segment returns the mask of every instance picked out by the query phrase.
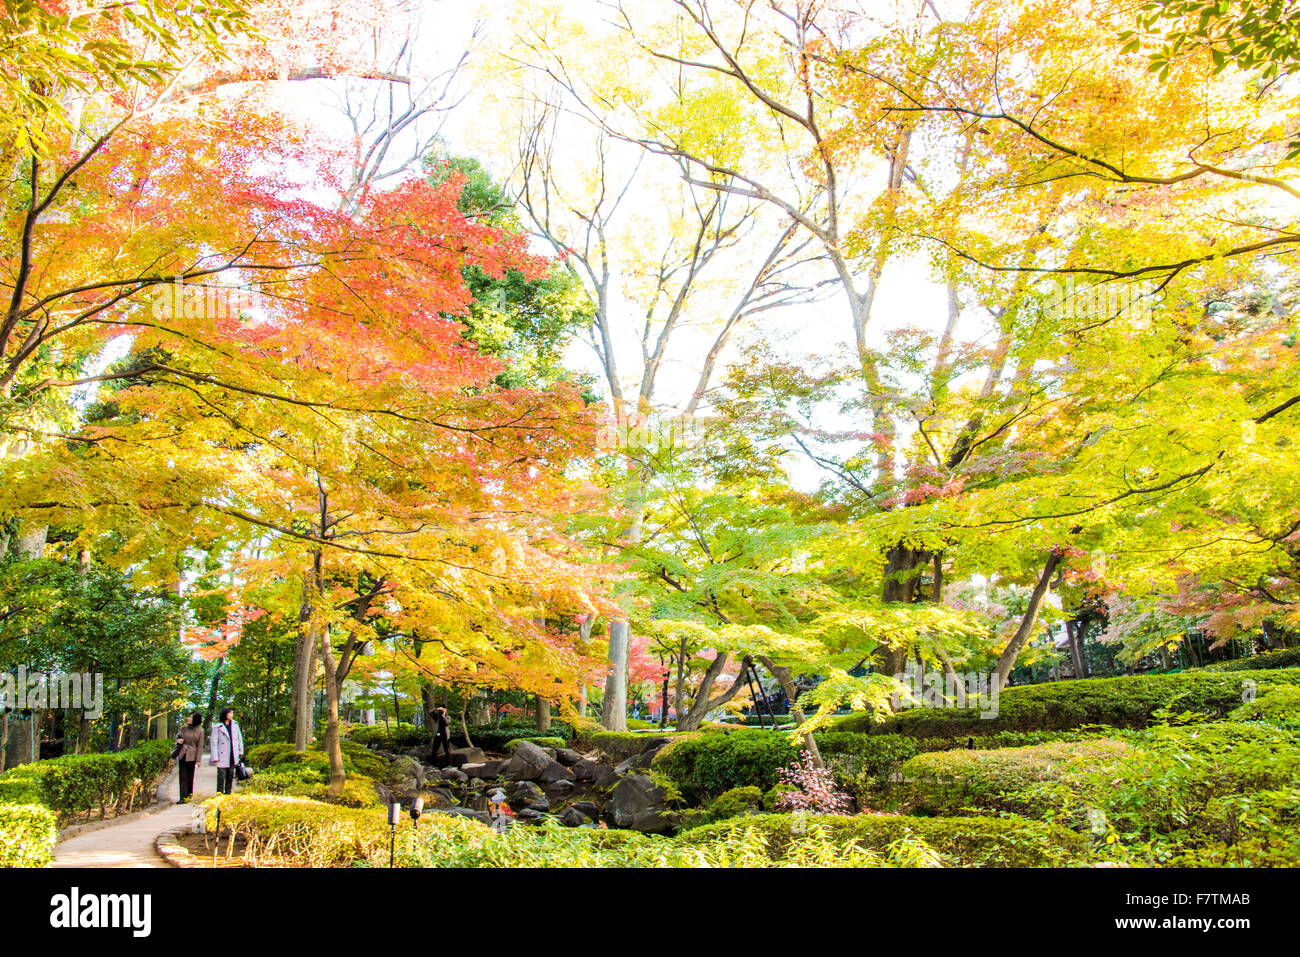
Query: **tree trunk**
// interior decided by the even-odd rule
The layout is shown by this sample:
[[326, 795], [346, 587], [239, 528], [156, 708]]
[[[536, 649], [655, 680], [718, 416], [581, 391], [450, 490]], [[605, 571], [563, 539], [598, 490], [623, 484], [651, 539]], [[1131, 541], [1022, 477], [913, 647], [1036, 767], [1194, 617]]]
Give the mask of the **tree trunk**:
[[208, 701], [207, 712], [209, 722], [215, 720], [217, 713], [218, 695], [219, 685], [225, 662], [225, 658], [218, 659], [211, 683]]
[[340, 682], [329, 633], [331, 629], [327, 626], [321, 629], [321, 654], [324, 667], [327, 704], [327, 721], [325, 737], [325, 746], [329, 759], [331, 771], [328, 794], [333, 797], [339, 797], [342, 793], [346, 779], [341, 748], [339, 713]]
[[1017, 657], [1032, 633], [1052, 578], [1064, 557], [1062, 551], [1054, 550], [1049, 557], [1042, 573], [1030, 597], [1029, 604], [1015, 633], [998, 660], [996, 672], [1000, 685], [1004, 685], [1016, 662]]
[[606, 680], [602, 705], [601, 723], [606, 730], [620, 732], [627, 731], [626, 715], [627, 707], [627, 664], [630, 646], [630, 623], [626, 621], [611, 621], [609, 627], [609, 670]]
[[550, 701], [538, 695], [536, 699], [537, 712], [536, 713], [536, 729], [539, 735], [545, 735], [550, 731], [551, 725], [551, 705]]
[[304, 578], [299, 618], [299, 630], [295, 658], [291, 707], [291, 720], [294, 748], [297, 752], [305, 752], [313, 739], [313, 699], [315, 687], [318, 642], [313, 596], [315, 578], [314, 570], [309, 570]]
[[485, 725], [491, 723], [490, 703], [487, 696], [481, 692], [476, 692], [470, 703], [469, 714], [470, 723], [477, 725]]
[[[768, 656], [758, 656], [758, 661], [776, 678], [789, 702], [791, 714], [795, 721], [802, 726], [807, 717], [796, 702], [799, 692], [793, 680], [791, 669], [787, 666], [778, 666]], [[825, 765], [813, 734], [806, 732], [803, 736], [803, 749], [810, 754], [815, 767], [824, 769]]]
[[1082, 679], [1088, 677], [1083, 651], [1083, 634], [1085, 630], [1085, 624], [1077, 618], [1066, 622], [1066, 626], [1068, 643], [1075, 679]]
[[436, 701], [436, 689], [432, 682], [426, 682], [421, 687], [421, 696], [422, 718], [427, 723], [430, 715], [437, 706]]
[[18, 531], [13, 544], [16, 557], [21, 561], [32, 561], [44, 558], [49, 526], [33, 524], [22, 520], [19, 525]]
[[[882, 589], [882, 600], [887, 603], [913, 604], [926, 600], [921, 587], [924, 571], [931, 566], [934, 555], [930, 552], [914, 549], [900, 543], [887, 552], [885, 574]], [[875, 654], [878, 673], [890, 676], [902, 673], [906, 666], [908, 648], [881, 647]]]
[[[709, 712], [733, 699], [745, 684], [738, 676], [724, 693], [713, 699], [709, 698], [714, 684], [725, 668], [729, 659], [729, 653], [718, 653], [706, 671], [690, 709], [683, 716], [679, 707], [677, 727], [678, 732], [698, 730], [704, 719]], [[742, 663], [742, 667], [750, 659], [746, 658]]]
[[[631, 638], [630, 623], [626, 620], [610, 622], [608, 655], [609, 667], [602, 706], [601, 723], [606, 730], [622, 732], [626, 731], [628, 680]], [[624, 547], [633, 547], [641, 543], [644, 532], [644, 503], [648, 493], [646, 481], [643, 477], [630, 496], [628, 512], [629, 522], [617, 539]]]
[[466, 718], [466, 708], [462, 707], [459, 712], [459, 716], [463, 734], [467, 748], [473, 748], [474, 746], [469, 730]]

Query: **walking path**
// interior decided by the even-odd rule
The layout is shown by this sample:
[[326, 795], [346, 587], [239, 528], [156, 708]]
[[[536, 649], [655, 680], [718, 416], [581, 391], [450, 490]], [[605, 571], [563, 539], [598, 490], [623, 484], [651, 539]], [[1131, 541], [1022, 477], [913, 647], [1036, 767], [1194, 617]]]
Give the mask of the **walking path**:
[[[158, 789], [164, 803], [160, 807], [126, 819], [120, 824], [113, 824], [72, 837], [56, 846], [53, 868], [166, 867], [166, 863], [155, 851], [155, 841], [160, 834], [186, 827], [194, 818], [197, 808], [194, 804], [177, 804], [179, 793], [178, 773], [174, 771]], [[195, 800], [216, 794], [216, 770], [203, 761], [195, 768]]]

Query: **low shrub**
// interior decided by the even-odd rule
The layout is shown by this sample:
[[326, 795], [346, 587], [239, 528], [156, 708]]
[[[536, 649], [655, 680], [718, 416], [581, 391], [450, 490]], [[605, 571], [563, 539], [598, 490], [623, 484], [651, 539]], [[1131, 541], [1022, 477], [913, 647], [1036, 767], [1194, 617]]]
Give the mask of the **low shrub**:
[[780, 769], [798, 760], [800, 751], [787, 734], [760, 730], [734, 730], [730, 734], [708, 733], [678, 738], [662, 749], [655, 757], [653, 767], [674, 781], [690, 803], [699, 804], [735, 788], [752, 786], [767, 791], [778, 783]]
[[53, 810], [38, 804], [14, 804], [0, 803], [0, 868], [35, 868], [48, 866], [53, 861], [53, 849], [58, 839], [58, 822]]
[[877, 724], [869, 714], [855, 714], [834, 721], [831, 730], [844, 732], [895, 733], [915, 737], [946, 738], [979, 737], [1006, 731], [1023, 732], [1075, 730], [1092, 724], [1139, 730], [1159, 721], [1159, 713], [1168, 708], [1221, 718], [1243, 703], [1244, 680], [1254, 681], [1262, 695], [1268, 687], [1300, 685], [1300, 668], [1259, 671], [1246, 680], [1239, 675], [1207, 671], [1075, 680], [1006, 688], [1000, 694], [998, 716], [986, 720], [975, 710], [917, 708], [900, 712]]
[[[404, 819], [398, 829], [397, 864], [404, 867], [572, 868], [609, 867], [853, 867], [933, 865], [946, 862], [977, 866], [1031, 866], [1076, 863], [1085, 857], [1084, 841], [1069, 831], [1044, 823], [1011, 819], [913, 819], [879, 816], [837, 817], [762, 815], [735, 817], [669, 838], [593, 828], [564, 828], [552, 819], [539, 826], [514, 826], [501, 833], [466, 818], [427, 814], [416, 827]], [[322, 867], [387, 865], [388, 831], [382, 814], [323, 805], [313, 801], [266, 795], [219, 796], [208, 804], [208, 827], [215, 828], [218, 809], [223, 827], [248, 840], [245, 855], [252, 864]]]
[[[503, 753], [508, 743], [513, 740], [546, 737], [560, 740], [560, 746], [565, 746], [573, 737], [573, 729], [567, 722], [556, 719], [544, 735], [539, 734], [534, 723], [517, 721], [503, 721], [499, 727], [493, 724], [469, 726], [470, 737], [475, 746], [489, 752]], [[455, 746], [466, 746], [465, 737], [453, 723], [452, 741]], [[428, 732], [421, 743], [428, 743]]]
[[748, 830], [762, 838], [766, 854], [778, 861], [807, 834], [818, 833], [820, 839], [841, 847], [856, 845], [861, 851], [886, 855], [902, 841], [920, 841], [939, 854], [942, 863], [974, 867], [1019, 867], [1064, 866], [1083, 863], [1088, 860], [1088, 844], [1080, 835], [1058, 825], [1016, 818], [919, 818], [872, 814], [851, 816], [823, 815], [772, 814], [738, 818], [697, 828], [678, 835], [677, 842], [684, 845], [703, 844], [720, 841]]
[[1126, 736], [1131, 748], [1107, 767], [1079, 767], [1060, 780], [1036, 784], [1045, 816], [1079, 827], [1103, 827], [1115, 856], [1147, 865], [1162, 865], [1205, 848], [1251, 842], [1259, 849], [1294, 847], [1296, 823], [1292, 809], [1297, 795], [1294, 782], [1300, 778], [1300, 735], [1265, 724], [1220, 723], [1175, 727], [1162, 726]]
[[245, 756], [247, 762], [254, 768], [267, 768], [282, 761], [286, 755], [294, 753], [294, 745], [286, 743], [269, 743], [251, 747], [247, 752]]
[[1300, 725], [1300, 686], [1279, 686], [1271, 689], [1254, 700], [1243, 704], [1231, 712], [1230, 717], [1236, 721], [1265, 721], [1284, 726]]
[[1130, 749], [1126, 742], [1100, 739], [1087, 742], [1064, 742], [994, 750], [954, 750], [921, 754], [907, 761], [901, 768], [906, 795], [914, 810], [930, 814], [958, 814], [967, 809], [1009, 812], [1037, 817], [1045, 809], [1041, 790], [1033, 786], [1039, 782], [1061, 780], [1080, 767], [1095, 770], [1110, 766]]
[[620, 762], [640, 754], [654, 741], [676, 736], [626, 732], [599, 731], [586, 735], [585, 739], [588, 749], [597, 751], [607, 761]]
[[762, 808], [763, 793], [759, 788], [751, 786], [731, 789], [712, 801], [707, 809], [711, 821], [719, 821], [747, 814], [758, 813]]
[[1231, 672], [1255, 670], [1265, 670], [1281, 668], [1300, 667], [1300, 648], [1287, 648], [1268, 651], [1246, 658], [1214, 663], [1201, 670], [1212, 672]]
[[425, 746], [430, 742], [431, 732], [428, 728], [419, 727], [403, 722], [390, 725], [361, 725], [353, 726], [347, 730], [345, 739], [366, 748], [379, 748], [387, 750], [397, 750]]
[[152, 802], [155, 782], [168, 765], [173, 744], [169, 741], [153, 741], [130, 750], [105, 754], [70, 755], [20, 766], [0, 776], [0, 796], [7, 795], [3, 800], [42, 804], [56, 812], [62, 821], [83, 817], [88, 820], [96, 811], [102, 819], [110, 811], [125, 813]]
[[240, 793], [232, 795], [220, 795], [205, 803], [207, 827], [215, 833], [219, 812], [222, 831], [228, 829], [248, 842], [245, 855], [251, 862], [287, 863], [310, 867], [348, 866], [357, 861], [387, 856], [389, 833], [384, 815], [371, 809], [357, 809], [330, 805], [303, 798], [277, 795]]

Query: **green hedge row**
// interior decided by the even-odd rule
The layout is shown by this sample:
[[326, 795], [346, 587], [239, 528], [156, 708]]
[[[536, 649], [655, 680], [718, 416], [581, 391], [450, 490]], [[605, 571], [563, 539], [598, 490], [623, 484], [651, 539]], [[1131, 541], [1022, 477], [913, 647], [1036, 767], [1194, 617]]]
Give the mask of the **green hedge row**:
[[997, 717], [983, 720], [975, 710], [917, 708], [901, 712], [878, 724], [868, 714], [855, 714], [837, 720], [831, 727], [837, 731], [899, 734], [915, 737], [954, 738], [989, 735], [1005, 731], [1025, 732], [1070, 730], [1090, 725], [1137, 729], [1149, 726], [1160, 709], [1195, 712], [1222, 718], [1242, 704], [1247, 681], [1255, 683], [1257, 695], [1272, 686], [1300, 684], [1300, 668], [1255, 671], [1248, 679], [1236, 673], [1195, 672], [1075, 680], [1007, 688], [1001, 692]]
[[[656, 756], [653, 767], [670, 778], [693, 805], [700, 805], [735, 788], [755, 787], [767, 792], [778, 782], [778, 771], [797, 759], [803, 747], [787, 733], [752, 729], [736, 729], [727, 734], [711, 732], [685, 736], [673, 741]], [[896, 734], [867, 734], [855, 732], [825, 732], [814, 735], [820, 752], [842, 786], [858, 790], [867, 785], [878, 787], [889, 783], [906, 761], [920, 754], [966, 748], [967, 738], [913, 738]], [[1089, 741], [1094, 735], [1071, 732], [1002, 732], [978, 739], [982, 747], [1013, 748], [1062, 741]], [[643, 735], [616, 735], [608, 732], [591, 736], [597, 742], [609, 737], [616, 744], [636, 745], [636, 754], [646, 741]], [[597, 745], [606, 754], [621, 756], [616, 746]]]
[[750, 729], [737, 729], [728, 733], [707, 733], [682, 737], [669, 743], [655, 757], [652, 767], [672, 780], [690, 804], [697, 805], [735, 788], [754, 787], [766, 792], [778, 782], [777, 771], [798, 759], [800, 751], [787, 733]]
[[1300, 666], [1300, 648], [1277, 649], [1246, 658], [1223, 662], [1218, 662], [1207, 666], [1202, 670], [1212, 672], [1230, 672], [1256, 670], [1265, 670]]
[[[561, 720], [552, 720], [550, 730], [544, 735], [539, 735], [533, 722], [503, 721], [499, 727], [494, 724], [470, 725], [468, 729], [474, 746], [490, 752], [503, 752], [510, 741], [518, 739], [531, 739], [540, 737], [559, 738], [567, 742], [575, 735], [571, 725]], [[432, 733], [428, 727], [416, 727], [403, 723], [391, 728], [382, 725], [355, 727], [348, 732], [348, 740], [366, 747], [388, 750], [399, 750], [428, 747]], [[458, 725], [453, 721], [451, 737], [453, 746], [466, 747], [466, 740]]]
[[1059, 825], [1015, 818], [918, 818], [890, 815], [859, 815], [855, 816], [768, 814], [743, 816], [685, 831], [676, 838], [679, 843], [709, 843], [751, 828], [763, 837], [768, 853], [778, 861], [796, 837], [795, 828], [818, 829], [835, 842], [854, 842], [870, 851], [883, 852], [896, 842], [908, 837], [918, 838], [945, 857], [951, 865], [975, 867], [1022, 867], [1067, 866], [1088, 861], [1088, 840]]
[[167, 766], [173, 743], [169, 741], [155, 741], [127, 751], [104, 754], [70, 755], [20, 766], [0, 776], [0, 801], [9, 804], [40, 804], [52, 810], [65, 820], [83, 816], [88, 820], [96, 810], [102, 819], [110, 809], [123, 813], [152, 802], [154, 783]]

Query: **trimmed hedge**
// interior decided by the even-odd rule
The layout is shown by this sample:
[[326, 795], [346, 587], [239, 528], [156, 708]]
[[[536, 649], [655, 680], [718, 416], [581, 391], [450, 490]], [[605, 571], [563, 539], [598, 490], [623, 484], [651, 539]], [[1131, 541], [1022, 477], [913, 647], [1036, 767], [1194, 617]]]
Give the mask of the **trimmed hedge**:
[[[803, 744], [791, 740], [789, 733], [737, 728], [729, 734], [709, 732], [682, 736], [673, 740], [655, 759], [654, 767], [673, 780], [693, 804], [702, 804], [734, 788], [752, 786], [768, 792], [777, 782], [779, 770], [797, 760]], [[906, 762], [920, 754], [965, 749], [969, 739], [915, 738], [894, 734], [868, 734], [848, 732], [827, 732], [814, 735], [827, 766], [835, 773], [837, 784], [861, 796], [890, 784]], [[1100, 735], [1073, 732], [1001, 733], [977, 739], [987, 747], [1007, 748], [1058, 742], [1090, 742]], [[633, 751], [620, 751], [614, 747], [600, 749], [618, 759], [640, 752], [639, 735], [611, 736], [612, 740], [639, 746]]]
[[599, 731], [584, 735], [581, 740], [582, 745], [589, 749], [599, 752], [606, 760], [620, 762], [640, 754], [654, 741], [661, 741], [665, 739], [679, 737], [674, 733], [661, 734]]
[[741, 817], [685, 831], [676, 838], [680, 844], [711, 843], [751, 828], [762, 836], [769, 855], [779, 860], [798, 836], [793, 830], [797, 824], [810, 832], [816, 827], [831, 840], [842, 844], [855, 843], [871, 852], [887, 852], [890, 845], [909, 836], [920, 839], [955, 865], [975, 867], [1021, 867], [1066, 866], [1088, 862], [1088, 841], [1062, 826], [1015, 818], [915, 818], [891, 815], [858, 815], [854, 816], [770, 814]]
[[[560, 738], [565, 744], [574, 737], [574, 727], [562, 720], [554, 719], [545, 735], [539, 735], [534, 722], [503, 721], [499, 728], [495, 724], [470, 725], [468, 730], [474, 746], [490, 752], [502, 753], [510, 741], [520, 739], [534, 739], [539, 737]], [[401, 723], [390, 732], [384, 725], [354, 726], [347, 733], [347, 741], [367, 747], [393, 751], [428, 747], [432, 737], [432, 729]], [[453, 721], [450, 729], [453, 746], [466, 747], [466, 741], [457, 721]]]
[[[573, 728], [565, 721], [554, 719], [545, 735], [540, 735], [534, 722], [503, 721], [499, 728], [494, 725], [469, 725], [469, 732], [475, 746], [487, 752], [503, 753], [510, 741], [520, 739], [530, 740], [542, 737], [561, 739], [561, 747], [568, 743], [574, 735]], [[458, 726], [453, 723], [452, 732], [453, 745], [466, 746], [464, 735], [460, 733]], [[429, 739], [427, 733], [423, 743], [427, 743]]]
[[788, 734], [754, 729], [738, 730], [729, 734], [711, 733], [681, 737], [664, 747], [655, 757], [652, 767], [675, 782], [689, 802], [698, 804], [736, 788], [755, 787], [767, 792], [778, 783], [777, 771], [798, 759], [801, 749], [792, 743]]
[[38, 804], [13, 805], [0, 803], [0, 868], [22, 867], [27, 868], [47, 867], [53, 861], [53, 849], [58, 839], [58, 824], [56, 816], [50, 809]]
[[40, 804], [56, 812], [62, 820], [84, 815], [87, 821], [97, 809], [102, 820], [110, 808], [122, 814], [152, 802], [152, 786], [168, 765], [173, 741], [154, 741], [126, 751], [104, 754], [70, 755], [20, 766], [0, 776], [0, 800], [9, 803]]
[[1042, 790], [1035, 786], [1041, 782], [1058, 780], [1071, 769], [1083, 767], [1093, 772], [1121, 758], [1131, 749], [1124, 741], [1104, 740], [1075, 741], [997, 750], [958, 750], [921, 754], [907, 761], [901, 770], [913, 809], [927, 814], [957, 814], [968, 808], [1009, 812], [1036, 817], [1045, 810]]
[[1263, 670], [1246, 679], [1237, 674], [1198, 672], [1074, 680], [1005, 688], [1000, 694], [998, 717], [983, 720], [977, 711], [920, 708], [903, 711], [876, 725], [868, 714], [855, 714], [834, 722], [832, 730], [845, 732], [894, 733], [915, 737], [953, 738], [988, 735], [1006, 731], [1027, 732], [1072, 730], [1088, 725], [1141, 729], [1153, 724], [1156, 712], [1166, 708], [1223, 717], [1243, 703], [1243, 681], [1254, 681], [1261, 695], [1267, 687], [1300, 684], [1300, 668]]
[[[290, 743], [271, 743], [255, 746], [247, 751], [246, 760], [255, 768], [266, 769], [283, 765], [304, 764], [320, 765], [328, 769], [329, 760], [322, 743], [315, 744], [306, 752], [296, 752]], [[383, 778], [388, 769], [389, 762], [353, 741], [343, 740], [341, 745], [344, 761], [344, 771], [350, 775], [360, 774], [373, 778]]]
[[1284, 648], [1265, 652], [1246, 658], [1223, 662], [1219, 662], [1206, 666], [1202, 670], [1212, 672], [1231, 672], [1257, 670], [1265, 670], [1300, 666], [1300, 648]]

